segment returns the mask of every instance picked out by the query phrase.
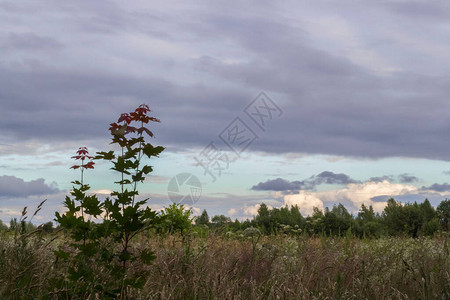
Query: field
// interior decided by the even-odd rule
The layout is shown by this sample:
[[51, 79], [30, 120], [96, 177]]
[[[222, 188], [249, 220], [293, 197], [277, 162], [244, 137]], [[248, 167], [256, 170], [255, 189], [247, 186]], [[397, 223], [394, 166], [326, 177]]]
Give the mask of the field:
[[[268, 236], [235, 234], [229, 233], [220, 234], [204, 231], [181, 236], [175, 235], [140, 234], [133, 242], [131, 251], [138, 252], [145, 248], [153, 250], [157, 258], [148, 266], [131, 262], [128, 272], [147, 274], [142, 289], [132, 289], [128, 291], [129, 299], [450, 299], [450, 261], [448, 237], [438, 236], [431, 238], [400, 238], [358, 239], [351, 237], [317, 237], [284, 235]], [[92, 258], [91, 265], [95, 275], [94, 280], [88, 283], [78, 282], [84, 288], [77, 291], [77, 285], [68, 284], [67, 263], [55, 256], [54, 251], [66, 246], [69, 238], [61, 232], [48, 234], [39, 233], [14, 237], [10, 232], [3, 232], [0, 241], [0, 299], [104, 299], [95, 289], [110, 282], [109, 273]]]

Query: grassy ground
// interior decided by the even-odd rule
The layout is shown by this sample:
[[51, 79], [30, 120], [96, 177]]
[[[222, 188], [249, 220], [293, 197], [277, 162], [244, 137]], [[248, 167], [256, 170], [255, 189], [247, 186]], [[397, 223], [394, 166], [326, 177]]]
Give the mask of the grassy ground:
[[[182, 238], [178, 236], [154, 237], [139, 237], [133, 246], [136, 251], [150, 247], [156, 254], [156, 259], [149, 268], [150, 273], [143, 289], [129, 291], [137, 299], [450, 299], [450, 268], [449, 239], [442, 237], [413, 239], [399, 238], [385, 238], [370, 240], [361, 240], [350, 238], [319, 238], [279, 236], [262, 237], [252, 241], [248, 238], [232, 236], [226, 237], [210, 235], [206, 237]], [[2, 234], [0, 241], [0, 299], [67, 299], [64, 290], [55, 288], [55, 282], [65, 277], [65, 265], [55, 258], [53, 251], [68, 241], [62, 236], [31, 236], [14, 240], [12, 235]], [[130, 268], [131, 273], [147, 267], [136, 265]], [[98, 281], [105, 280], [105, 275], [98, 269]]]

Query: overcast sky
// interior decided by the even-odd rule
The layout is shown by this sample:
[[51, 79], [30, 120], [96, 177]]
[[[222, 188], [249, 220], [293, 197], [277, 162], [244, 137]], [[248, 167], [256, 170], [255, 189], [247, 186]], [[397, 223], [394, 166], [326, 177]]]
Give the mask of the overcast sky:
[[[148, 104], [161, 123], [153, 126], [154, 142], [168, 148], [154, 163], [154, 174], [141, 188], [156, 210], [168, 205], [167, 184], [178, 173], [190, 173], [198, 177], [202, 187], [201, 197], [191, 206], [196, 213], [206, 208], [210, 214], [226, 214], [234, 218], [251, 218], [262, 201], [273, 207], [298, 204], [305, 215], [311, 212], [313, 205], [322, 208], [340, 202], [355, 214], [362, 203], [372, 205], [380, 212], [390, 196], [404, 202], [430, 200], [434, 206], [450, 194], [450, 125], [448, 96], [450, 89], [450, 4], [445, 1], [161, 1], [100, 1], [78, 2], [49, 0], [35, 1], [0, 1], [0, 219], [6, 221], [18, 215], [24, 206], [35, 207], [44, 199], [48, 199], [39, 220], [51, 220], [71, 187], [70, 181], [79, 175], [70, 168], [70, 158], [79, 146], [87, 146], [92, 152], [110, 149], [108, 126], [123, 112], [129, 112], [142, 103]], [[226, 169], [212, 176], [196, 163], [212, 144], [228, 157]], [[93, 189], [104, 195], [114, 188], [107, 165], [99, 163], [97, 169], [86, 174]], [[231, 149], [225, 138], [234, 126], [241, 126], [248, 133], [240, 149]]]

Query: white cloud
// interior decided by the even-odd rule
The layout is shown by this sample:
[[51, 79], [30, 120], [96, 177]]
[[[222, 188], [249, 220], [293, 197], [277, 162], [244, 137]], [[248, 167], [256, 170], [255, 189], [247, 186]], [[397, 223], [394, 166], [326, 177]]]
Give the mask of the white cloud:
[[187, 209], [191, 209], [193, 215], [198, 216], [201, 214], [201, 209], [197, 207], [193, 207], [192, 205], [192, 207], [188, 205], [186, 205], [185, 208]]
[[311, 192], [302, 190], [297, 194], [284, 195], [284, 205], [290, 206], [294, 205], [298, 205], [302, 214], [307, 215], [311, 215], [313, 211], [313, 207], [316, 207], [320, 209], [324, 209], [324, 202], [333, 203], [346, 203], [351, 202], [353, 207], [346, 207], [352, 211], [358, 211], [362, 204], [367, 206], [372, 205], [375, 211], [381, 212], [388, 202], [373, 201], [372, 198], [381, 196], [394, 197], [401, 195], [412, 194], [420, 192], [415, 186], [402, 184], [391, 183], [386, 180], [380, 182], [376, 182], [370, 181], [362, 183], [352, 184], [348, 184], [345, 188], [319, 192]]
[[251, 216], [257, 215], [257, 212], [260, 206], [258, 203], [257, 205], [249, 206], [247, 206], [247, 205], [243, 207], [243, 213], [246, 215], [253, 215]]
[[229, 209], [227, 213], [228, 213], [228, 215], [232, 216], [236, 214], [238, 212], [237, 209], [233, 208]]
[[387, 202], [374, 202], [371, 204], [375, 212], [382, 212], [386, 206], [387, 204]]
[[322, 210], [324, 209], [323, 201], [317, 197], [316, 193], [301, 190], [298, 194], [285, 195], [284, 200], [284, 206], [293, 206], [297, 205], [299, 207], [300, 211], [303, 215], [311, 215], [314, 207], [316, 207]]
[[5, 218], [9, 218], [19, 216], [21, 216], [22, 212], [16, 209], [6, 208], [0, 208], [0, 217], [1, 219]]
[[350, 201], [353, 205], [355, 209], [359, 209], [362, 204], [371, 205], [375, 208], [376, 206], [380, 211], [385, 207], [380, 204], [376, 204], [372, 199], [375, 197], [383, 196], [392, 197], [413, 193], [419, 191], [415, 186], [402, 184], [392, 183], [386, 180], [379, 182], [375, 182], [369, 181], [364, 183], [350, 184], [345, 188], [341, 189], [328, 191], [319, 193], [319, 196], [322, 200], [332, 202], [341, 202]]
[[92, 190], [92, 194], [96, 194], [109, 195], [113, 192], [112, 191], [108, 189], [102, 189], [93, 191]]
[[[260, 204], [255, 204], [257, 205], [249, 206], [245, 205], [242, 209], [244, 215], [250, 216], [254, 216], [258, 214], [258, 209], [260, 208]], [[266, 204], [269, 209], [270, 209], [274, 208], [270, 205], [268, 205]]]

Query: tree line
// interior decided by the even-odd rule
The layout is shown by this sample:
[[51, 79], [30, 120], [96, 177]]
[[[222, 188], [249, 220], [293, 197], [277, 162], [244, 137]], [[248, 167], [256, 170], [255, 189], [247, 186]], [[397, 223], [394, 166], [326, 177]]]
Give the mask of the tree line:
[[404, 236], [414, 237], [425, 236], [431, 236], [440, 231], [449, 231], [450, 225], [450, 200], [446, 199], [439, 204], [436, 209], [431, 205], [428, 199], [419, 204], [417, 202], [403, 204], [392, 198], [387, 201], [387, 205], [381, 213], [376, 213], [372, 207], [362, 204], [357, 214], [353, 215], [341, 204], [334, 205], [331, 209], [327, 207], [323, 211], [315, 207], [311, 216], [303, 217], [298, 206], [275, 208], [269, 208], [266, 204], [262, 203], [259, 208], [256, 216], [250, 220], [241, 221], [237, 220], [233, 221], [228, 217], [223, 215], [216, 215], [210, 219], [205, 209], [200, 216], [195, 219], [195, 224], [229, 231], [239, 231], [251, 227], [258, 228], [263, 234], [281, 234], [285, 233], [333, 236], [340, 236], [349, 235], [359, 237]]
[[[372, 206], [362, 204], [357, 214], [353, 215], [340, 203], [330, 208], [326, 207], [323, 211], [314, 207], [312, 215], [305, 217], [301, 214], [298, 206], [275, 208], [270, 208], [262, 202], [255, 217], [243, 221], [233, 220], [229, 217], [224, 215], [215, 215], [211, 219], [205, 209], [199, 217], [193, 217], [191, 210], [187, 209], [182, 205], [172, 204], [159, 213], [164, 221], [155, 227], [156, 233], [180, 234], [184, 235], [191, 230], [209, 229], [216, 232], [234, 232], [243, 231], [248, 228], [257, 228], [264, 234], [270, 235], [285, 234], [300, 234], [330, 236], [342, 236], [349, 235], [361, 238], [368, 237], [375, 238], [383, 236], [406, 236], [410, 237], [431, 236], [440, 231], [445, 232], [450, 231], [450, 199], [443, 200], [435, 209], [430, 203], [428, 199], [419, 204], [417, 202], [403, 204], [391, 198], [387, 201], [387, 205], [381, 213], [375, 212]], [[0, 221], [0, 231], [17, 231], [24, 233], [36, 230], [37, 226], [29, 222], [13, 218], [10, 222], [9, 227]], [[60, 227], [54, 227], [52, 221], [40, 225], [41, 230], [49, 233]]]

